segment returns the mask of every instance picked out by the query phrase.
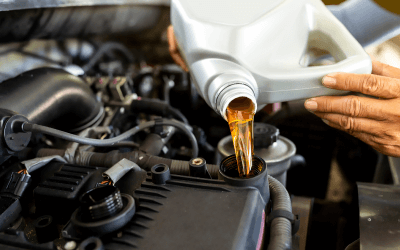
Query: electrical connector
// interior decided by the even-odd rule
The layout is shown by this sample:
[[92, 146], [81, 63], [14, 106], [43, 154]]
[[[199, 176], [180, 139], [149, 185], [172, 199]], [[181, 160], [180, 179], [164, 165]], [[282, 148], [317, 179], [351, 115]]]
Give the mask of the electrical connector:
[[30, 182], [31, 176], [24, 171], [17, 172], [12, 172], [10, 177], [5, 183], [3, 187], [0, 192], [0, 232], [6, 230], [13, 221], [17, 219], [19, 215], [22, 210], [21, 204], [19, 199], [23, 194]]
[[0, 193], [0, 196], [7, 196], [11, 194], [12, 195], [17, 197], [18, 198], [22, 196], [25, 190], [30, 182], [31, 176], [23, 172], [18, 173], [14, 172], [13, 172], [8, 180], [3, 187]]

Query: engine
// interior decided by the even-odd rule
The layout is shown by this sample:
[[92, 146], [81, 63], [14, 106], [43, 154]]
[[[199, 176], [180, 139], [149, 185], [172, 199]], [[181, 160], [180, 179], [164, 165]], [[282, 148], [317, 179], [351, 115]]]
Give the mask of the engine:
[[[79, 249], [233, 249], [261, 249], [270, 245], [291, 247], [292, 237], [299, 229], [299, 219], [292, 212], [291, 200], [285, 188], [287, 170], [294, 164], [304, 164], [304, 159], [295, 153], [297, 148], [290, 140], [280, 135], [276, 127], [262, 123], [255, 123], [255, 142], [256, 154], [253, 159], [252, 177], [247, 179], [239, 178], [232, 140], [229, 135], [221, 137], [218, 145], [213, 146], [207, 137], [210, 130], [219, 129], [226, 132], [227, 126], [219, 121], [213, 126], [203, 127], [219, 119], [193, 89], [188, 74], [175, 65], [168, 64], [157, 67], [148, 66], [120, 75], [92, 75], [76, 76], [61, 68], [43, 67], [31, 70], [4, 81], [0, 86], [1, 126], [1, 161], [2, 165], [0, 201], [2, 210], [0, 244], [4, 247], [15, 247], [29, 249], [53, 249], [58, 246], [65, 249], [79, 242]], [[204, 119], [199, 126], [193, 125], [199, 118]]]
[[[302, 100], [268, 105], [257, 112], [254, 121], [254, 153], [251, 178], [240, 178], [228, 123], [207, 104], [197, 90], [190, 74], [174, 63], [169, 53], [166, 30], [170, 23], [169, 1], [92, 1], [84, 0], [79, 5], [74, 1], [28, 1], [24, 7], [12, 0], [0, 4], [0, 39], [0, 195], [0, 249], [63, 249], [67, 250], [138, 249], [342, 249], [359, 238], [370, 239], [359, 225], [374, 235], [372, 223], [381, 229], [383, 221], [391, 221], [388, 238], [395, 240], [397, 217], [395, 192], [386, 187], [396, 180], [387, 158], [360, 141], [331, 128], [304, 109]], [[389, 220], [382, 213], [382, 207], [389, 210]], [[388, 209], [386, 202], [391, 199], [395, 204]], [[329, 61], [325, 55], [320, 61]]]

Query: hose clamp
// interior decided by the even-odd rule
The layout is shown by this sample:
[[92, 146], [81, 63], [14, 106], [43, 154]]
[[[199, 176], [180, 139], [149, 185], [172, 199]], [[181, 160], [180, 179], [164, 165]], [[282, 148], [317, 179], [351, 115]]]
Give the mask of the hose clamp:
[[288, 211], [284, 210], [273, 210], [266, 218], [266, 224], [269, 228], [271, 226], [272, 222], [275, 218], [282, 217], [287, 219], [291, 222], [292, 226], [292, 235], [296, 234], [298, 232], [300, 224], [300, 219], [299, 221], [298, 215], [294, 215], [294, 214]]

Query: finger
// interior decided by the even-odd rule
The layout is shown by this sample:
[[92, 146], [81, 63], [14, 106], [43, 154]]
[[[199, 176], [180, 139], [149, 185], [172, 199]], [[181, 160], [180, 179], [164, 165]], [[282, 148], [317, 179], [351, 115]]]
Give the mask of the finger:
[[176, 51], [177, 47], [176, 48], [175, 38], [174, 34], [173, 27], [171, 24], [169, 27], [168, 25], [167, 32], [167, 36], [169, 47], [169, 51], [171, 52], [172, 50], [172, 52]]
[[[367, 144], [371, 146], [376, 150], [384, 154], [386, 154], [388, 153], [384, 151], [382, 147], [382, 144], [379, 144], [374, 141], [375, 136], [367, 133], [359, 132], [354, 132], [349, 135], [356, 137]], [[334, 128], [345, 132], [348, 133], [348, 131], [342, 129], [341, 127], [331, 123], [328, 125]]]
[[365, 118], [357, 118], [349, 116], [337, 114], [329, 113], [320, 113], [316, 112], [315, 115], [316, 115], [324, 120], [324, 122], [331, 126], [335, 126], [335, 128], [339, 128], [342, 130], [351, 134], [358, 132], [361, 132], [375, 135], [379, 135], [382, 130], [382, 126], [383, 126], [382, 122], [378, 122], [378, 121]]
[[[364, 132], [346, 129], [346, 128], [335, 122], [330, 121], [332, 117], [324, 117], [328, 119], [322, 119], [326, 124], [334, 128], [345, 132], [357, 138], [371, 146], [376, 150], [383, 154], [396, 157], [400, 157], [400, 146], [395, 143], [390, 143], [393, 141], [398, 141], [398, 137], [395, 133], [391, 135], [385, 130], [386, 126], [380, 129], [376, 129], [372, 128], [371, 131], [382, 131], [374, 134], [370, 132]], [[363, 118], [355, 118], [359, 120]]]
[[373, 135], [367, 133], [361, 132], [353, 132], [349, 133], [349, 131], [344, 129], [340, 126], [334, 123], [328, 122], [324, 122], [328, 125], [333, 128], [340, 130], [349, 134], [369, 144], [374, 143], [372, 144], [377, 144], [371, 140], [373, 139], [371, 139]]
[[400, 96], [400, 80], [384, 76], [380, 76], [372, 74], [363, 74], [341, 73], [333, 73], [325, 76], [322, 80], [323, 85], [329, 88], [341, 90], [353, 91], [362, 93], [368, 95], [384, 98], [396, 98]]
[[349, 116], [356, 117], [370, 118], [378, 120], [384, 120], [387, 116], [385, 110], [389, 109], [385, 106], [390, 105], [384, 100], [379, 100], [371, 98], [366, 97], [350, 96], [326, 96], [324, 97], [320, 97], [308, 99], [305, 103], [305, 107], [309, 110], [314, 112], [329, 113], [334, 113], [341, 114]]
[[400, 79], [400, 69], [388, 65], [375, 60], [372, 60], [372, 73], [378, 75], [395, 78]]
[[174, 34], [173, 27], [174, 26], [170, 25], [167, 30], [167, 35], [169, 47], [169, 50], [170, 54], [174, 61], [176, 63], [186, 71], [189, 71], [187, 66], [186, 65], [186, 64], [182, 58], [178, 49], [177, 42]]
[[396, 157], [400, 157], [400, 152], [399, 147], [398, 145], [390, 144], [387, 140], [376, 135], [371, 134], [363, 132], [350, 132], [350, 134], [348, 130], [342, 129], [344, 128], [332, 122], [325, 121], [325, 123], [334, 128], [348, 133], [353, 136], [359, 139], [369, 145], [373, 147], [374, 149], [383, 154]]
[[323, 120], [326, 124], [333, 128], [340, 130], [349, 134], [355, 137], [377, 149], [381, 144], [379, 144], [373, 139], [377, 137], [376, 136], [368, 133], [356, 131], [352, 131], [348, 130], [337, 124], [326, 120]]

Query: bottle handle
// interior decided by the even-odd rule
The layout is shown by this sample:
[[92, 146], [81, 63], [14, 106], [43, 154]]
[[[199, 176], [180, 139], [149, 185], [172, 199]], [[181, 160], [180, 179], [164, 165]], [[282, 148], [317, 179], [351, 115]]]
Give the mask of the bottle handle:
[[336, 19], [333, 15], [320, 0], [308, 0], [308, 4], [306, 4], [306, 8], [309, 19], [310, 30], [309, 37], [309, 47], [314, 47], [326, 50], [334, 57], [337, 63], [330, 65], [298, 68], [294, 68], [287, 70], [273, 81], [277, 84], [273, 92], [272, 89], [265, 89], [261, 90], [263, 96], [261, 102], [271, 103], [276, 102], [287, 101], [323, 95], [330, 95], [343, 93], [343, 91], [328, 89], [321, 84], [322, 77], [330, 73], [339, 72], [366, 74], [371, 73], [372, 69], [371, 59], [361, 46], [340, 21]]

